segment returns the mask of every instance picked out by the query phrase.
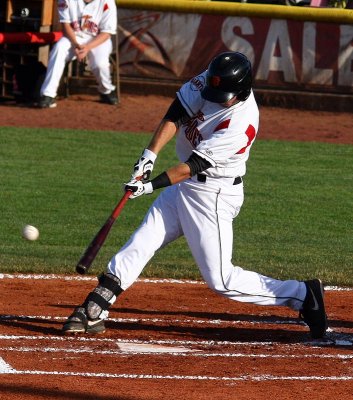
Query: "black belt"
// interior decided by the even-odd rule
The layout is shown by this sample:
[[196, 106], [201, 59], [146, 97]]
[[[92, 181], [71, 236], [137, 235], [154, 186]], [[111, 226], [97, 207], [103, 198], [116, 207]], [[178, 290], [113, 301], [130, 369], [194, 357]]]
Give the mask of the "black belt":
[[[205, 183], [207, 179], [207, 176], [202, 174], [197, 174], [197, 179], [200, 183], [201, 182]], [[239, 176], [238, 175], [235, 179], [234, 178], [233, 185], [237, 185], [241, 183], [242, 182], [242, 178]]]

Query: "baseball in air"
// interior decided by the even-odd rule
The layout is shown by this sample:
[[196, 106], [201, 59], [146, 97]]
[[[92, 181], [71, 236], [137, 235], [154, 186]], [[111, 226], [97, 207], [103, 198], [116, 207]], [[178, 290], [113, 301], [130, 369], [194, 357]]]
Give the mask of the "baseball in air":
[[22, 17], [24, 18], [29, 16], [30, 12], [28, 8], [22, 8], [21, 11], [21, 17]]
[[38, 239], [39, 235], [39, 232], [37, 228], [31, 225], [26, 225], [23, 229], [22, 234], [23, 238], [30, 241], [34, 241]]

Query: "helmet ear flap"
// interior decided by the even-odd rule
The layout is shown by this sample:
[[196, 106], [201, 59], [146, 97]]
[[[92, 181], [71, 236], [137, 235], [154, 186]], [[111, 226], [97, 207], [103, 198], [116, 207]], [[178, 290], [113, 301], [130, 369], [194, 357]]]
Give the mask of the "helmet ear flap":
[[252, 89], [248, 89], [246, 90], [245, 90], [241, 92], [236, 96], [239, 101], [243, 101], [248, 100], [246, 99], [250, 96], [251, 90]]

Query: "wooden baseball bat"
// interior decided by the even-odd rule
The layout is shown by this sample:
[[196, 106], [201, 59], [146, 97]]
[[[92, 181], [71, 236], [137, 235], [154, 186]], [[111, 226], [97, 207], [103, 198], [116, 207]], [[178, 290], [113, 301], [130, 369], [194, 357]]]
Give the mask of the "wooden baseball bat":
[[86, 274], [97, 255], [100, 249], [104, 243], [112, 226], [122, 210], [132, 192], [127, 190], [124, 195], [119, 202], [109, 217], [93, 239], [87, 248], [76, 266], [76, 271], [80, 274]]

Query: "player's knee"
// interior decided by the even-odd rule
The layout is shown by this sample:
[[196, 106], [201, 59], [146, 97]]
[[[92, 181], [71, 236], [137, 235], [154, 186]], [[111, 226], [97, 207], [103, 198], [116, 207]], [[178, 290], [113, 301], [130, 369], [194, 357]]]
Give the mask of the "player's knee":
[[70, 49], [71, 45], [70, 41], [66, 38], [61, 38], [53, 47], [51, 51], [51, 55], [55, 55], [56, 57], [60, 55], [61, 56], [66, 57]]
[[92, 71], [96, 70], [96, 72], [103, 70], [110, 69], [110, 63], [109, 59], [101, 58], [97, 58], [89, 60], [89, 65]]
[[84, 303], [85, 310], [88, 318], [94, 320], [98, 318], [106, 318], [108, 308], [115, 302], [116, 298], [122, 291], [120, 284], [120, 280], [115, 275], [108, 273], [103, 273], [98, 277], [99, 283], [95, 289], [89, 294]]

